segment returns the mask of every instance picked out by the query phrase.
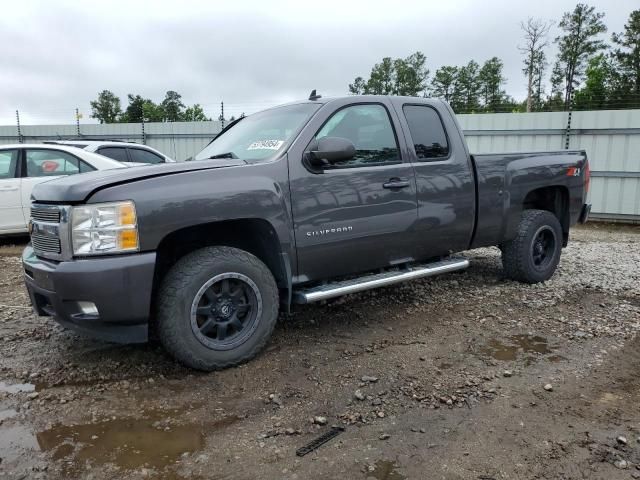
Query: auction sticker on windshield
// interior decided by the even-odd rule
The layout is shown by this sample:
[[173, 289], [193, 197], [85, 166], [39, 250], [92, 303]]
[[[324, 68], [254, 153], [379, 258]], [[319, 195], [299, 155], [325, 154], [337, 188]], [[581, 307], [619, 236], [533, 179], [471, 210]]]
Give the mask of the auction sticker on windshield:
[[257, 150], [261, 149], [276, 150], [280, 149], [284, 142], [283, 140], [262, 140], [251, 143], [247, 150]]

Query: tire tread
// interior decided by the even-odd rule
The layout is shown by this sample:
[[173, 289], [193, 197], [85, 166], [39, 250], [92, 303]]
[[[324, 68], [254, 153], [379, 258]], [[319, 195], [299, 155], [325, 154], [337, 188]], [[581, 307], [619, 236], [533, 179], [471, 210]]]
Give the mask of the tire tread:
[[[208, 371], [223, 369], [239, 365], [252, 359], [263, 349], [269, 339], [277, 321], [279, 304], [277, 287], [274, 278], [266, 265], [255, 256], [245, 251], [231, 247], [217, 246], [219, 247], [206, 247], [195, 251], [182, 258], [171, 268], [163, 280], [158, 293], [157, 324], [157, 330], [159, 339], [166, 351], [183, 364], [196, 369]], [[226, 361], [205, 362], [184, 344], [176, 317], [180, 314], [174, 308], [178, 304], [182, 292], [188, 287], [195, 277], [204, 274], [211, 266], [212, 261], [234, 262], [248, 264], [255, 268], [261, 278], [261, 283], [267, 286], [266, 291], [261, 291], [261, 295], [270, 296], [272, 301], [263, 301], [263, 308], [270, 305], [271, 311], [263, 311], [261, 321], [269, 323], [266, 333], [262, 335], [250, 350], [234, 360]]]
[[[559, 222], [553, 213], [543, 210], [532, 209], [523, 211], [516, 235], [514, 238], [502, 244], [502, 262], [505, 275], [509, 278], [526, 283], [537, 283], [540, 281], [532, 277], [528, 261], [529, 250], [530, 246], [527, 237], [536, 224], [547, 224], [555, 228], [561, 232], [561, 228]], [[556, 261], [553, 270], [558, 266]], [[561, 237], [556, 240], [561, 242]], [[556, 248], [561, 248], [557, 243]]]

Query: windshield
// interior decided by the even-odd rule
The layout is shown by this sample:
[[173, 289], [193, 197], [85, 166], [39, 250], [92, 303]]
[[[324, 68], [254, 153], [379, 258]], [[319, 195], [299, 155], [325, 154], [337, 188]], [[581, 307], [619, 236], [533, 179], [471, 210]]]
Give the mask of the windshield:
[[303, 126], [320, 105], [315, 103], [307, 103], [280, 107], [257, 113], [242, 119], [235, 125], [218, 137], [198, 154], [196, 155], [195, 160], [201, 160], [213, 157], [222, 158], [237, 158], [252, 163], [274, 157], [293, 137]]

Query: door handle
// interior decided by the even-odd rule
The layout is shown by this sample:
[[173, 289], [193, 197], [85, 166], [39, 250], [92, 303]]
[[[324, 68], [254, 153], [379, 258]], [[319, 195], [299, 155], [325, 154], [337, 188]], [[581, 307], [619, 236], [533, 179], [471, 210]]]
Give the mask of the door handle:
[[410, 186], [410, 182], [406, 179], [396, 178], [392, 178], [387, 181], [387, 182], [383, 184], [383, 188], [388, 189], [394, 189], [405, 188]]

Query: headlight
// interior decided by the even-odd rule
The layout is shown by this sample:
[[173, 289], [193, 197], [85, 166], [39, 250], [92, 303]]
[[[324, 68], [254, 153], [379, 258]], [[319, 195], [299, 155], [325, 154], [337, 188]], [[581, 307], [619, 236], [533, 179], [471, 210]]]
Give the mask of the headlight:
[[88, 255], [107, 254], [136, 251], [139, 249], [136, 212], [134, 203], [130, 201], [83, 205], [73, 207], [71, 214], [72, 233], [73, 255]]

